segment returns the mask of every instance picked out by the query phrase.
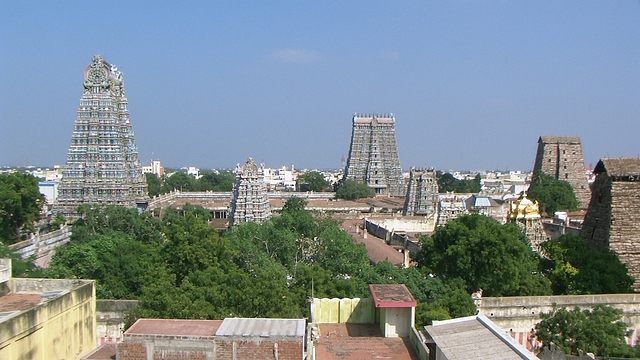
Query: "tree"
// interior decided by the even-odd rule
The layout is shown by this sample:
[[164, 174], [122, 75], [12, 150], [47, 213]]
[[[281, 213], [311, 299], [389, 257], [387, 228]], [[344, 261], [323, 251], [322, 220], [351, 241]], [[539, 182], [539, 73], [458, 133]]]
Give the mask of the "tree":
[[540, 205], [540, 210], [552, 216], [557, 211], [572, 211], [577, 209], [579, 203], [572, 186], [568, 182], [556, 179], [540, 171], [534, 174], [529, 188], [527, 193], [529, 199], [538, 201]]
[[554, 304], [553, 310], [548, 313], [541, 314], [542, 321], [535, 326], [535, 335], [546, 347], [552, 342], [568, 354], [578, 355], [579, 350], [592, 353], [600, 357], [636, 357], [639, 353], [637, 349], [625, 343], [625, 337], [629, 335], [627, 324], [621, 321], [623, 311], [618, 309], [602, 305], [595, 305], [592, 310], [587, 309], [583, 310], [576, 306], [573, 311], [558, 307]]
[[615, 252], [609, 249], [597, 249], [588, 247], [586, 241], [577, 235], [568, 234], [559, 238], [547, 241], [540, 245], [545, 256], [542, 260], [543, 273], [551, 280], [554, 294], [604, 294], [627, 293], [633, 292], [632, 287], [634, 280], [628, 273], [626, 266], [621, 262]]
[[447, 281], [460, 277], [465, 283], [468, 294], [483, 288], [485, 296], [511, 296], [546, 295], [551, 293], [549, 281], [538, 272], [539, 257], [532, 250], [528, 240], [517, 225], [510, 223], [502, 225], [489, 217], [477, 214], [461, 216], [442, 227], [438, 228], [432, 237], [422, 237], [422, 249], [415, 259], [425, 274], [433, 274]]
[[297, 178], [297, 185], [298, 189], [301, 189], [302, 185], [306, 185], [308, 189], [305, 189], [305, 191], [311, 191], [318, 192], [327, 191], [331, 189], [331, 183], [325, 179], [324, 175], [317, 171], [308, 171], [302, 175]]
[[340, 199], [351, 200], [355, 200], [361, 198], [369, 198], [375, 196], [375, 192], [372, 188], [365, 184], [359, 183], [352, 180], [346, 180], [341, 183], [336, 192], [335, 197]]
[[150, 173], [145, 174], [145, 175], [148, 191], [148, 193], [150, 197], [154, 197], [162, 193], [162, 182], [160, 176], [159, 178], [156, 174]]
[[452, 192], [459, 193], [477, 193], [481, 191], [481, 175], [477, 174], [473, 180], [460, 180], [455, 178], [452, 174], [448, 173], [443, 173], [438, 171], [436, 174], [438, 184], [438, 188], [440, 193]]
[[14, 172], [9, 174], [0, 174], [0, 242], [7, 244], [12, 244], [19, 241], [21, 231], [32, 231], [34, 223], [37, 219], [44, 203], [44, 197], [39, 191], [37, 178], [31, 175], [23, 173]]
[[224, 191], [231, 191], [236, 177], [235, 173], [230, 171], [212, 172], [214, 171], [202, 171], [200, 179], [197, 180], [197, 189], [200, 191], [215, 191], [219, 192]]
[[191, 175], [189, 175], [181, 171], [178, 171], [165, 178], [162, 189], [163, 193], [169, 192], [174, 190], [187, 191], [192, 191], [196, 190], [196, 179]]

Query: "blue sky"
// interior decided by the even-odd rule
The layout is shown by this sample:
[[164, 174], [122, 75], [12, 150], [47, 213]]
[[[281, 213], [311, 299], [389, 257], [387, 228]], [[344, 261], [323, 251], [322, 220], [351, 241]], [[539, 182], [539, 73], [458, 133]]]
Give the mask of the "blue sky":
[[394, 113], [401, 167], [435, 167], [443, 170], [532, 169], [539, 135], [580, 135], [587, 166], [603, 157], [640, 157], [640, 1], [370, 1], [323, 2], [277, 1], [182, 2], [120, 1], [0, 1], [0, 165], [28, 165], [51, 166], [65, 161], [82, 88], [83, 70], [98, 53], [123, 72], [133, 127], [142, 163], [159, 158], [166, 166], [231, 167], [250, 156], [272, 168], [293, 163], [299, 168], [339, 168], [341, 156], [348, 156], [352, 113]]

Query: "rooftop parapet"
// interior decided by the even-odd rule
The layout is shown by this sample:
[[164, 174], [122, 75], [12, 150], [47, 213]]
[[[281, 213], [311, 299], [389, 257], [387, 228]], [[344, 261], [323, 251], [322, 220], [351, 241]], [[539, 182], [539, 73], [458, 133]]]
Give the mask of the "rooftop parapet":
[[0, 284], [4, 283], [11, 279], [11, 274], [12, 270], [11, 259], [0, 259]]

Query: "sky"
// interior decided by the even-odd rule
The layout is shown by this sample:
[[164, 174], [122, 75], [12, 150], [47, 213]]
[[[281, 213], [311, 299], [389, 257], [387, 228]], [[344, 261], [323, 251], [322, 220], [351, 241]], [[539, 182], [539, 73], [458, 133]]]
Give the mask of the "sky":
[[123, 72], [131, 119], [142, 164], [158, 158], [167, 167], [232, 168], [250, 156], [269, 167], [340, 169], [342, 156], [348, 157], [353, 114], [395, 114], [399, 157], [403, 168], [432, 167], [443, 170], [532, 170], [539, 135], [581, 136], [586, 166], [595, 165], [601, 157], [640, 157], [640, 1], [371, 1], [99, 1], [26, 1], [0, 1], [0, 166], [51, 166], [65, 163], [82, 88], [84, 70], [96, 53]]

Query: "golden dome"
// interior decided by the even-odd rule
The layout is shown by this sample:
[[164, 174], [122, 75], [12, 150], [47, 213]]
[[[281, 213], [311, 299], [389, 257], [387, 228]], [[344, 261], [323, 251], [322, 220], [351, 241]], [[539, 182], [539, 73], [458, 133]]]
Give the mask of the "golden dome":
[[519, 199], [511, 203], [510, 207], [510, 211], [509, 218], [513, 220], [530, 219], [539, 219], [541, 218], [539, 209], [539, 205], [537, 201], [534, 202], [527, 198], [524, 191], [519, 198]]

